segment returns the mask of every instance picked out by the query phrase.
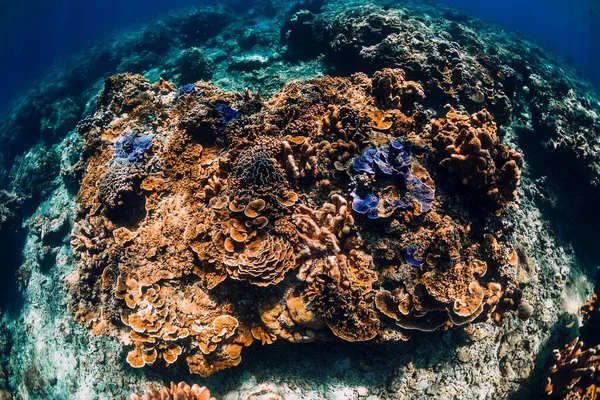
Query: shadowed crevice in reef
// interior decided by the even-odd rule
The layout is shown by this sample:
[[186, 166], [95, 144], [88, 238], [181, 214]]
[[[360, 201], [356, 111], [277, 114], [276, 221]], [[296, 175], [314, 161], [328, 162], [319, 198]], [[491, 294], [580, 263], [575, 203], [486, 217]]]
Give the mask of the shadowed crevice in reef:
[[0, 281], [0, 307], [12, 316], [18, 315], [23, 304], [22, 294], [20, 287], [26, 277], [22, 275], [20, 270], [23, 260], [21, 249], [25, 246], [26, 230], [19, 227], [20, 228], [7, 229], [7, 232], [0, 232], [0, 240], [2, 244], [0, 247], [0, 254], [2, 258], [1, 263], [0, 273], [3, 277]]
[[555, 322], [549, 329], [549, 336], [547, 341], [539, 351], [535, 359], [534, 367], [529, 377], [524, 381], [520, 383], [519, 388], [508, 395], [507, 400], [520, 400], [539, 399], [544, 398], [544, 386], [549, 368], [554, 361], [552, 354], [554, 349], [561, 348], [566, 343], [572, 340], [576, 335], [576, 330], [565, 328], [571, 322], [571, 317], [564, 315]]
[[[325, 387], [332, 384], [344, 386], [387, 387], [393, 394], [398, 379], [408, 370], [432, 369], [438, 374], [442, 373], [442, 365], [453, 362], [455, 358], [455, 348], [466, 343], [466, 338], [460, 331], [454, 332], [439, 332], [431, 335], [415, 336], [409, 342], [380, 344], [336, 342], [323, 343], [297, 344], [282, 342], [274, 343], [266, 353], [260, 344], [255, 344], [249, 348], [240, 368], [221, 372], [200, 382], [211, 388], [211, 393], [221, 399], [227, 392], [222, 390], [224, 381], [250, 379], [253, 385], [269, 384], [277, 379], [278, 371], [285, 371], [286, 378], [281, 384], [293, 388], [311, 381], [315, 387]], [[166, 374], [156, 371], [161, 380], [177, 379], [195, 383], [198, 379], [184, 368]], [[444, 349], [442, 354], [430, 345], [432, 341], [436, 343], [443, 343]]]
[[23, 261], [22, 252], [25, 242], [27, 230], [22, 227], [22, 213], [23, 199], [15, 194], [0, 189], [0, 275], [3, 277], [0, 280], [0, 307], [9, 311], [12, 315], [17, 315], [22, 304], [21, 294], [17, 282], [23, 283], [23, 277], [19, 272], [19, 268]]
[[555, 238], [571, 245], [576, 253], [580, 269], [584, 270], [588, 276], [593, 277], [600, 258], [600, 249], [598, 242], [600, 235], [600, 189], [595, 185], [590, 185], [590, 176], [581, 170], [579, 162], [573, 158], [573, 153], [563, 148], [558, 150], [550, 149], [539, 146], [539, 133], [521, 127], [517, 132], [518, 141], [528, 160], [529, 171], [534, 181], [538, 183], [536, 189], [535, 200], [546, 217], [551, 222]]

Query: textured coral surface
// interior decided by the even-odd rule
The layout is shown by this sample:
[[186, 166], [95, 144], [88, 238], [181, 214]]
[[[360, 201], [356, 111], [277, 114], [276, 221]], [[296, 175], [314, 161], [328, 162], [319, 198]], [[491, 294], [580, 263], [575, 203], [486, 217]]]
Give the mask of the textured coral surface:
[[520, 155], [499, 142], [493, 118], [484, 110], [472, 115], [450, 108], [446, 117], [432, 123], [417, 102], [426, 96], [418, 83], [405, 81], [402, 70], [383, 69], [372, 80], [362, 73], [346, 78], [323, 78], [291, 83], [268, 100], [249, 94], [226, 93], [203, 81], [181, 90], [164, 80], [152, 85], [138, 75], [119, 75], [108, 79], [98, 101], [98, 112], [78, 127], [87, 140], [79, 167], [83, 175], [78, 197], [79, 208], [71, 243], [78, 259], [76, 272], [67, 279], [73, 294], [72, 309], [76, 319], [97, 333], [114, 335], [130, 348], [127, 361], [132, 367], [186, 362], [191, 372], [203, 376], [240, 364], [242, 349], [256, 341], [265, 345], [281, 339], [295, 343], [338, 338], [351, 342], [408, 340], [413, 332], [446, 329], [491, 316], [498, 323], [515, 303], [516, 252], [509, 243], [511, 232], [502, 223], [501, 213], [514, 198], [519, 176]]

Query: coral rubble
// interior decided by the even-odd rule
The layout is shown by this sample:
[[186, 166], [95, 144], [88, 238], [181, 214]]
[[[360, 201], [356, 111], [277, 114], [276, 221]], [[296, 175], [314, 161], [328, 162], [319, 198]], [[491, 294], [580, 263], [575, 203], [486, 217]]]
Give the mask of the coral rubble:
[[[404, 82], [402, 70], [384, 70], [371, 79], [363, 74], [290, 83], [271, 98], [223, 92], [202, 81], [182, 91], [164, 80], [152, 85], [137, 75], [118, 75], [107, 80], [91, 123], [79, 126], [87, 141], [79, 167], [83, 174], [78, 200], [79, 208], [71, 243], [77, 258], [77, 271], [68, 279], [75, 318], [96, 333], [113, 335], [131, 348], [126, 360], [133, 368], [186, 361], [191, 373], [207, 376], [240, 363], [243, 348], [256, 341], [266, 344], [281, 339], [299, 343], [338, 337], [346, 341], [407, 340], [413, 331], [434, 331], [490, 317], [500, 322], [506, 309], [516, 305], [507, 293], [513, 293], [516, 258], [508, 230], [498, 227], [502, 210], [512, 201], [519, 179], [519, 154], [497, 141], [493, 119], [485, 110], [471, 116], [449, 111], [448, 122], [426, 123], [418, 103], [426, 94], [417, 82]], [[479, 202], [479, 207], [497, 212], [480, 215], [470, 193], [484, 192], [493, 202]], [[441, 183], [447, 158], [458, 165], [449, 172], [469, 188], [448, 179]], [[382, 84], [382, 75], [392, 78], [393, 84]]]

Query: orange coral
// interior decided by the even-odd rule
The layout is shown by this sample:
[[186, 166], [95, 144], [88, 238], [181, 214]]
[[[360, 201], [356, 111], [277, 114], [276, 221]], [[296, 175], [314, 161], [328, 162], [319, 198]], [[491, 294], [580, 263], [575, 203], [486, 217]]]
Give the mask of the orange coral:
[[520, 179], [520, 171], [518, 165], [522, 158], [519, 153], [500, 142], [497, 133], [497, 128], [490, 113], [485, 110], [469, 115], [451, 108], [445, 118], [441, 118], [434, 124], [432, 134], [432, 143], [437, 150], [436, 157], [440, 160], [440, 165], [448, 170], [450, 174], [462, 184], [484, 194], [498, 206], [502, 206], [516, 199], [516, 189]]
[[580, 337], [575, 339], [561, 350], [553, 350], [554, 362], [548, 372], [544, 389], [545, 393], [551, 398], [581, 400], [596, 400], [600, 395], [600, 345], [600, 338], [598, 334], [598, 308], [600, 289], [600, 274], [596, 274], [596, 279], [594, 293], [582, 308], [583, 323], [579, 330]]
[[600, 368], [600, 345], [590, 348], [586, 348], [583, 342], [577, 338], [560, 350], [555, 350], [553, 354], [555, 363], [550, 369], [546, 384], [544, 388], [546, 395], [556, 398], [579, 400], [590, 400], [597, 399], [600, 394], [600, 377], [597, 372]]
[[216, 400], [215, 398], [210, 396], [210, 391], [205, 387], [201, 387], [195, 384], [190, 387], [187, 383], [181, 381], [178, 385], [171, 381], [170, 387], [164, 386], [159, 389], [150, 386], [147, 391], [150, 393], [145, 394], [141, 397], [135, 394], [130, 395], [131, 400], [162, 400], [166, 399], [189, 400]]
[[[461, 199], [481, 191], [503, 204], [510, 201], [518, 180], [517, 155], [498, 142], [493, 121], [483, 112], [471, 117], [452, 111], [429, 134], [423, 118], [416, 118], [423, 93], [419, 83], [405, 81], [402, 70], [384, 70], [370, 79], [361, 73], [348, 78], [327, 77], [289, 84], [267, 101], [253, 95], [226, 93], [205, 82], [196, 82], [197, 96], [177, 96], [174, 86], [162, 81], [152, 85], [139, 76], [124, 75], [109, 79], [99, 99], [96, 118], [104, 122], [85, 125], [86, 147], [81, 165], [84, 172], [78, 197], [79, 208], [71, 243], [77, 259], [77, 271], [68, 279], [75, 319], [97, 333], [113, 335], [131, 348], [126, 360], [133, 368], [186, 362], [191, 372], [203, 376], [240, 364], [243, 348], [256, 341], [267, 345], [279, 339], [301, 342], [339, 338], [347, 341], [406, 340], [410, 331], [432, 331], [504, 314], [517, 259], [503, 231], [487, 232], [496, 217], [479, 215], [441, 195], [430, 209], [391, 207], [384, 220], [372, 220], [352, 209], [351, 184], [370, 189], [379, 177], [355, 172], [351, 162], [370, 146], [388, 146], [392, 141], [413, 142], [414, 154], [406, 162], [422, 182], [432, 189], [451, 163], [451, 172], [465, 178], [467, 190], [456, 193]], [[114, 161], [113, 143], [126, 132], [152, 132], [152, 149], [139, 159]], [[381, 203], [400, 201], [408, 189], [398, 185]], [[224, 121], [223, 108], [237, 109], [240, 118]], [[478, 168], [481, 158], [488, 168]]]

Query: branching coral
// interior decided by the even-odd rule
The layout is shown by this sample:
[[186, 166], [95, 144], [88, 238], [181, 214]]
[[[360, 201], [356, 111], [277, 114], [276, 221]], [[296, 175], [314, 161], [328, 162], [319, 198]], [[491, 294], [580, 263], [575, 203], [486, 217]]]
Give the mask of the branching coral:
[[[291, 83], [266, 102], [258, 96], [222, 92], [203, 81], [180, 89], [162, 80], [152, 85], [139, 76], [125, 75], [108, 79], [95, 116], [80, 128], [87, 141], [80, 167], [84, 173], [78, 198], [79, 208], [71, 242], [79, 268], [66, 281], [72, 294], [71, 308], [76, 319], [96, 333], [114, 335], [130, 348], [126, 360], [132, 367], [165, 366], [185, 362], [192, 373], [207, 376], [240, 363], [243, 348], [257, 341], [267, 345], [281, 339], [296, 343], [337, 338], [348, 341], [407, 340], [410, 332], [445, 329], [490, 317], [500, 322], [498, 307], [510, 290], [516, 262], [507, 231], [488, 232], [488, 226], [498, 226], [496, 216], [478, 213], [453, 200], [482, 190], [504, 194], [517, 183], [510, 179], [510, 159], [517, 156], [494, 139], [492, 146], [482, 145], [480, 156], [500, 166], [483, 171], [457, 168], [451, 171], [468, 179], [484, 174], [483, 186], [466, 185], [467, 190], [448, 195], [435, 193], [435, 180], [445, 177], [445, 160], [452, 145], [460, 147], [456, 154], [467, 152], [453, 126], [467, 124], [478, 133], [491, 129], [494, 121], [451, 116], [430, 134], [418, 108], [423, 96], [419, 83], [405, 81], [401, 70], [385, 70], [371, 79], [361, 73], [348, 78], [323, 78]], [[441, 148], [444, 136], [452, 142]], [[153, 132], [141, 136], [132, 132]]]
[[549, 397], [564, 399], [571, 399], [575, 400], [579, 399], [592, 400], [597, 398], [600, 394], [600, 378], [598, 371], [600, 368], [600, 345], [592, 348], [587, 348], [583, 342], [576, 338], [574, 341], [566, 345], [561, 351], [555, 350], [553, 354], [555, 363], [550, 369], [545, 388], [545, 392]]
[[591, 299], [582, 307], [581, 311], [584, 317], [583, 324], [579, 330], [580, 336], [567, 345], [561, 350], [553, 350], [554, 363], [549, 369], [544, 388], [545, 393], [551, 398], [577, 400], [590, 400], [597, 399], [600, 395], [600, 339], [598, 335], [599, 323], [598, 312], [600, 288], [600, 273], [596, 278], [595, 291]]
[[191, 386], [184, 382], [176, 384], [172, 381], [169, 387], [165, 386], [159, 389], [152, 387], [148, 387], [148, 393], [140, 397], [135, 394], [130, 395], [131, 400], [167, 400], [171, 399], [182, 400], [215, 400], [215, 398], [210, 396], [210, 391], [205, 387], [200, 387], [199, 385], [195, 384]]

